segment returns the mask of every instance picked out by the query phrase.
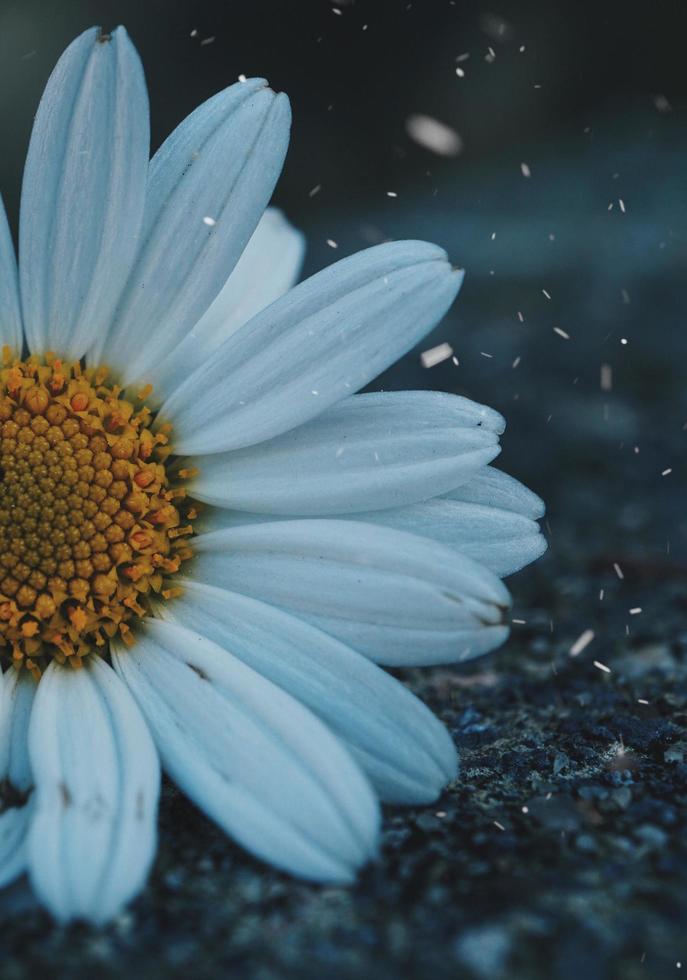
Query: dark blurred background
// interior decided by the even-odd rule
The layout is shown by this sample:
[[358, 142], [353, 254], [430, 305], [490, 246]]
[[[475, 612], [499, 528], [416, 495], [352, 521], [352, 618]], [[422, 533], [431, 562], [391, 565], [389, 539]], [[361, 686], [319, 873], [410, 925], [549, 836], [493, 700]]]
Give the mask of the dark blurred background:
[[[27, 965], [50, 975], [171, 975], [190, 968], [199, 976], [343, 976], [555, 977], [563, 980], [673, 976], [687, 960], [682, 925], [687, 914], [684, 818], [687, 787], [687, 604], [685, 538], [687, 179], [687, 6], [682, 2], [418, 0], [204, 0], [0, 0], [0, 186], [16, 231], [21, 171], [33, 114], [48, 74], [67, 43], [89, 25], [126, 25], [143, 59], [149, 85], [154, 147], [197, 104], [241, 75], [263, 75], [291, 97], [294, 114], [291, 150], [274, 200], [308, 236], [307, 272], [386, 238], [417, 237], [440, 242], [468, 275], [455, 308], [422, 347], [448, 343], [455, 356], [427, 369], [414, 351], [379, 380], [387, 388], [430, 387], [459, 392], [497, 407], [508, 419], [501, 464], [547, 499], [549, 552], [540, 563], [509, 582], [515, 598], [513, 635], [507, 647], [483, 663], [407, 678], [446, 720], [464, 755], [464, 781], [433, 812], [393, 812], [385, 825], [384, 862], [351, 893], [298, 886], [250, 862], [169, 789], [163, 802], [163, 846], [151, 888], [126, 923], [93, 946], [87, 935], [71, 946], [57, 933], [35, 946], [28, 893], [14, 898], [15, 932], [5, 933], [7, 976], [24, 976]], [[448, 156], [418, 142], [411, 120], [420, 113], [448, 126]], [[571, 659], [570, 647], [586, 629], [595, 637], [583, 654]]]

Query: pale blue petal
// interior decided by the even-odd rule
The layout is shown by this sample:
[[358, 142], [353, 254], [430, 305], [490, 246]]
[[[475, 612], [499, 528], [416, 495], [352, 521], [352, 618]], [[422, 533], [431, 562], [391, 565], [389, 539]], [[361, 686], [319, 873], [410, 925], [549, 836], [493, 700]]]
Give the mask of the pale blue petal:
[[185, 793], [240, 844], [259, 857], [299, 876], [321, 881], [346, 882], [352, 880], [356, 869], [375, 852], [379, 820], [377, 804], [367, 781], [342, 745], [315, 716], [284, 692], [211, 641], [172, 622], [152, 621], [144, 626], [130, 650], [117, 641], [112, 644], [114, 666], [134, 693], [153, 733], [166, 771]]
[[457, 776], [456, 750], [447, 732], [430, 711], [398, 681], [360, 655], [314, 627], [278, 609], [248, 597], [181, 578], [182, 596], [163, 608], [164, 614], [210, 639], [306, 705], [340, 738], [364, 771], [383, 800], [396, 803], [425, 803], [434, 800], [446, 783]]
[[205, 314], [173, 351], [149, 367], [146, 377], [153, 385], [156, 394], [173, 391], [220, 346], [222, 342], [261, 310], [288, 291], [297, 281], [302, 264], [305, 248], [305, 237], [290, 224], [279, 210], [269, 207], [264, 214], [236, 266], [219, 294]]
[[399, 508], [394, 508], [357, 515], [360, 520], [370, 521], [430, 538], [457, 549], [463, 554], [479, 562], [501, 577], [512, 574], [542, 555], [546, 549], [547, 543], [536, 522], [515, 512], [443, 498], [434, 498]]
[[[432, 539], [456, 549], [501, 577], [511, 575], [535, 560], [545, 552], [547, 543], [536, 522], [520, 514], [483, 505], [468, 504], [443, 497], [437, 497], [404, 506], [347, 515], [334, 515], [339, 519], [369, 522], [401, 530]], [[213, 508], [206, 513], [201, 513], [198, 528], [206, 531], [286, 519], [281, 515], [252, 513], [244, 511]]]
[[141, 248], [114, 321], [103, 345], [96, 345], [89, 358], [113, 365], [124, 383], [146, 380], [146, 372], [186, 336], [217, 296], [240, 257], [265, 210], [282, 167], [288, 143], [291, 114], [287, 97], [273, 93], [261, 78], [230, 86], [200, 106], [168, 137], [151, 162]]
[[76, 39], [62, 55], [49, 80], [37, 112], [26, 163], [22, 193], [20, 235], [20, 275], [25, 330], [30, 352], [40, 354], [48, 350], [73, 359], [81, 357], [99, 334], [107, 329], [134, 257], [142, 222], [149, 149], [148, 103], [142, 66], [125, 30], [120, 26], [109, 37], [92, 28]]
[[22, 321], [20, 305], [17, 266], [14, 248], [3, 201], [0, 196], [0, 346], [8, 345], [18, 357], [21, 353], [23, 340], [22, 333]]
[[543, 517], [545, 512], [544, 502], [534, 493], [513, 477], [491, 466], [487, 466], [468, 482], [449, 492], [446, 496], [452, 499], [510, 511], [535, 520]]
[[494, 411], [457, 396], [438, 392], [414, 391], [364, 394], [349, 397], [300, 427], [259, 445], [225, 454], [213, 454], [190, 463], [199, 470], [188, 488], [193, 497], [218, 506], [263, 513], [308, 516], [344, 514], [399, 506], [440, 494], [471, 478], [499, 453], [498, 436], [503, 420]]
[[79, 671], [52, 662], [42, 676], [35, 699], [29, 733], [29, 750], [36, 787], [35, 813], [31, 823], [28, 845], [30, 879], [38, 896], [59, 922], [82, 918], [99, 925], [108, 921], [143, 887], [155, 852], [160, 775], [158, 758], [149, 733], [131, 695], [109, 666], [93, 653]]
[[0, 887], [4, 887], [26, 869], [26, 838], [33, 807], [32, 793], [33, 785], [28, 750], [29, 721], [36, 685], [32, 676], [27, 672], [10, 668], [4, 675], [0, 672]]
[[[383, 664], [432, 663], [434, 656], [431, 633], [456, 634], [458, 643], [453, 659], [484, 651], [478, 639], [488, 631], [494, 645], [503, 638], [503, 631], [494, 632], [491, 627], [501, 627], [510, 601], [506, 588], [491, 572], [452, 549], [407, 532], [351, 520], [323, 520], [312, 519], [258, 523], [201, 534], [194, 541], [193, 579], [261, 599], [286, 609], [337, 636], [354, 649]], [[406, 649], [401, 656], [395, 647], [399, 630], [427, 635], [410, 656]]]
[[362, 625], [346, 618], [321, 615], [303, 614], [305, 619], [322, 630], [328, 632], [375, 662], [388, 667], [402, 667], [425, 666], [463, 662], [485, 654], [502, 645], [509, 636], [509, 628], [504, 625], [491, 625], [475, 621], [472, 626], [462, 629], [411, 628], [405, 625], [397, 626], [387, 622], [381, 624], [366, 622]]
[[295, 287], [226, 340], [209, 361], [191, 375], [162, 406], [161, 415], [174, 424], [175, 450], [184, 455], [214, 453], [250, 446], [279, 435], [311, 419], [342, 398], [357, 391], [419, 341], [439, 321], [454, 300], [464, 275], [450, 266], [442, 249], [424, 242], [395, 242], [371, 248], [338, 262]]

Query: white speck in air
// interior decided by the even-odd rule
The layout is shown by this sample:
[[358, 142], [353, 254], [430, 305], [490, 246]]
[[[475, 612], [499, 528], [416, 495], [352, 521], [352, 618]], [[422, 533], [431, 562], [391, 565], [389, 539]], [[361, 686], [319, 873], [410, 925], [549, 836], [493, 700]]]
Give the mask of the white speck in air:
[[421, 353], [420, 357], [421, 363], [424, 368], [431, 368], [444, 361], [452, 357], [453, 353], [453, 349], [448, 343], [444, 342]]
[[463, 141], [457, 132], [449, 126], [430, 116], [423, 114], [413, 114], [407, 117], [405, 126], [408, 136], [419, 145], [441, 156], [456, 156], [463, 150]]
[[592, 641], [595, 635], [594, 630], [588, 629], [581, 634], [571, 647], [569, 651], [569, 655], [574, 657], [579, 655]]

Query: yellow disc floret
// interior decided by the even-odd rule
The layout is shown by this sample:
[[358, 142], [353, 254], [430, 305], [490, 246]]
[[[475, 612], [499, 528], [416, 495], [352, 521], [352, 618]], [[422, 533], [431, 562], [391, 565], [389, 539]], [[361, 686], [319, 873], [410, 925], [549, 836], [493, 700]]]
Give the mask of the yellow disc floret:
[[176, 593], [169, 579], [192, 553], [186, 544], [194, 514], [182, 487], [173, 485], [166, 467], [170, 454], [168, 428], [152, 428], [153, 417], [141, 396], [128, 401], [116, 385], [108, 385], [106, 370], [82, 369], [79, 364], [65, 365], [53, 356], [17, 361], [5, 350], [0, 375], [0, 656], [17, 666], [24, 665], [36, 674], [52, 658], [79, 666], [85, 654], [102, 648], [115, 633], [130, 642], [135, 621], [149, 613], [151, 597], [168, 598]]

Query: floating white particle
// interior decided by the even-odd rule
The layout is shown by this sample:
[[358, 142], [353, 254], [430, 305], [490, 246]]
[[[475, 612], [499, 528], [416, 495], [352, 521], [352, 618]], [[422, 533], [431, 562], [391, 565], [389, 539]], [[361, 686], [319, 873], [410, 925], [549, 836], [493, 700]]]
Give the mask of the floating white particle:
[[457, 356], [453, 355], [451, 358], [452, 361], [455, 366], [458, 367], [459, 365], [459, 360]]
[[501, 831], [505, 831], [505, 827], [499, 822], [495, 820], [493, 822], [496, 827]]
[[572, 645], [569, 651], [569, 656], [578, 656], [593, 640], [595, 635], [594, 631], [590, 629], [586, 629]]
[[209, 216], [204, 216], [203, 219], [204, 224], [205, 224], [210, 227], [214, 227], [217, 223], [215, 219]]
[[489, 12], [485, 12], [480, 18], [480, 27], [489, 38], [498, 41], [504, 41], [513, 35], [513, 27], [499, 15]]
[[420, 357], [421, 363], [424, 368], [431, 368], [453, 356], [453, 348], [445, 342], [436, 346], [421, 353]]
[[308, 196], [311, 198], [318, 194], [321, 189], [322, 184], [317, 184], [308, 192]]
[[198, 31], [197, 29], [193, 29], [190, 33], [191, 38], [192, 37], [196, 37], [198, 35]]
[[340, 16], [342, 15], [342, 11], [338, 8], [337, 7], [333, 7], [332, 9], [332, 13], [333, 13]]
[[640, 450], [639, 446], [634, 446], [633, 451], [635, 454], [639, 454]]
[[338, 248], [338, 243], [332, 239], [328, 239], [327, 238], [326, 243], [329, 247], [334, 249]]
[[636, 615], [641, 614], [643, 608], [639, 607], [634, 607], [629, 610], [629, 614], [632, 615]]
[[630, 301], [630, 297], [628, 291], [625, 289], [621, 289], [621, 296], [624, 304], [629, 305]]
[[463, 150], [463, 141], [457, 132], [449, 126], [430, 116], [418, 113], [408, 116], [405, 123], [406, 132], [411, 139], [421, 146], [439, 155], [449, 157], [456, 156]]
[[459, 55], [455, 58], [456, 63], [460, 63], [466, 61], [470, 58], [470, 52], [466, 52]]
[[613, 209], [614, 205], [613, 201], [612, 203], [611, 201], [608, 206], [607, 210], [610, 211]]
[[205, 46], [211, 44], [216, 40], [216, 36], [209, 36], [209, 37], [202, 39], [200, 43], [200, 46]]
[[518, 311], [517, 314], [517, 316], [520, 322], [524, 322], [524, 317], [522, 313], [523, 312]]
[[512, 364], [513, 369], [517, 368], [521, 361], [521, 357], [519, 354], [514, 360]]
[[525, 805], [521, 807], [521, 812], [524, 814], [528, 814], [529, 812], [529, 808]]
[[623, 199], [618, 199], [619, 206], [622, 213], [625, 213], [626, 211], [625, 203], [624, 203]]
[[618, 563], [614, 563], [613, 566], [615, 572], [617, 576], [620, 580], [624, 580], [624, 575], [621, 568]]
[[483, 356], [487, 358], [492, 359], [494, 355], [486, 352], [480, 352], [481, 356]]
[[519, 47], [519, 53], [524, 53], [526, 49], [526, 47], [524, 44]]
[[599, 594], [599, 601], [603, 601], [605, 592], [606, 591], [602, 588], [601, 587]]
[[317, 396], [319, 395], [319, 391], [314, 389], [310, 391], [312, 395]]
[[435, 816], [438, 818], [442, 819], [446, 817], [448, 812], [441, 810], [440, 811], [436, 811]]
[[398, 196], [397, 192], [391, 191], [387, 191], [385, 196], [392, 198], [397, 198]]
[[607, 666], [600, 662], [595, 660], [593, 664], [596, 668], [602, 671], [607, 673], [611, 673], [611, 669]]
[[551, 300], [551, 296], [546, 289], [542, 289], [542, 294], [549, 300]]
[[655, 96], [654, 100], [654, 104], [657, 110], [662, 113], [666, 113], [671, 111], [672, 107], [665, 95], [660, 94]]
[[527, 178], [531, 177], [531, 170], [529, 165], [525, 162], [521, 162], [520, 167], [521, 172], [523, 176]]
[[602, 390], [607, 391], [612, 390], [612, 367], [607, 364], [602, 364], [600, 372], [600, 385]]
[[522, 625], [526, 624], [526, 620], [513, 618], [512, 621], [513, 624], [517, 624]]
[[672, 468], [666, 468], [666, 469], [662, 471], [661, 475], [664, 476], [670, 475], [672, 472]]
[[571, 336], [560, 327], [553, 327], [553, 331], [564, 339], [569, 340]]
[[638, 704], [647, 705], [650, 703], [648, 700], [644, 699], [637, 699]]
[[459, 66], [457, 66], [455, 70], [456, 75], [460, 78], [466, 77], [465, 76], [465, 71]]

